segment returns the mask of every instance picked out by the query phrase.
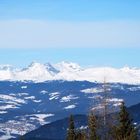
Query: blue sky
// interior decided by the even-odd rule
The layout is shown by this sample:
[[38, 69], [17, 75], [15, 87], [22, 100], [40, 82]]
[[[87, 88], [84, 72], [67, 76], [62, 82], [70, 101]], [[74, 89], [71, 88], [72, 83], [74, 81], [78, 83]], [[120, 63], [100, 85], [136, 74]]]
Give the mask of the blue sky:
[[46, 63], [49, 62], [55, 63], [60, 62], [65, 60], [66, 61], [78, 62], [80, 64], [84, 67], [89, 66], [105, 66], [120, 67], [127, 66], [136, 67], [140, 67], [139, 59], [140, 57], [139, 55], [140, 49], [138, 48], [133, 49], [133, 48], [107, 48], [100, 48], [102, 47], [94, 48], [68, 48], [67, 49], [61, 48], [54, 48], [56, 49], [50, 47], [50, 48], [41, 48], [31, 49], [33, 48], [27, 49], [1, 49], [1, 58], [3, 58], [4, 59], [0, 60], [2, 64], [13, 64], [18, 67], [24, 67], [34, 60], [36, 62]]
[[64, 0], [26, 0], [22, 1], [16, 0], [1, 0], [0, 5], [0, 64], [11, 64], [17, 66], [23, 66], [27, 65], [32, 61], [36, 61], [44, 63], [49, 62], [55, 63], [61, 61], [71, 61], [76, 62], [84, 66], [90, 65], [95, 66], [105, 66], [122, 67], [126, 65], [133, 67], [140, 67], [139, 61], [140, 59], [140, 10], [140, 0], [105, 0], [72, 0], [68, 1]]

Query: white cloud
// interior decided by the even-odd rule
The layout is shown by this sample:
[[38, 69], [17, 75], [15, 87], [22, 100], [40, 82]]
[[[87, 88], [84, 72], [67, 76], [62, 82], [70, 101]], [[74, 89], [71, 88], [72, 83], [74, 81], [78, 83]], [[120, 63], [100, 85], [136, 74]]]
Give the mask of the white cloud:
[[87, 22], [74, 22], [50, 21], [28, 20], [6, 20], [4, 21], [0, 21], [0, 47], [3, 48], [7, 47], [8, 48], [32, 48], [37, 47], [35, 48], [43, 47], [41, 48], [50, 47], [124, 47], [122, 46], [129, 47], [140, 47], [140, 38], [139, 40], [140, 32], [140, 21], [109, 21]]

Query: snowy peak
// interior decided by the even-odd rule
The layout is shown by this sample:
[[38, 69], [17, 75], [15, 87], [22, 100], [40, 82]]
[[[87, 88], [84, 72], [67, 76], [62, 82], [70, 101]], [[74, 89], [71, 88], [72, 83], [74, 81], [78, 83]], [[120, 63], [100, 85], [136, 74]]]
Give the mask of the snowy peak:
[[9, 65], [0, 65], [0, 71], [4, 70], [9, 71], [14, 69], [13, 66]]
[[126, 67], [118, 69], [117, 68], [107, 67], [98, 67], [82, 68], [77, 64], [76, 63], [66, 62], [61, 62], [56, 64], [52, 64], [48, 63], [44, 64], [34, 62], [30, 64], [27, 68], [21, 69], [15, 69], [11, 66], [7, 65], [1, 65], [0, 68], [0, 80], [19, 80], [23, 81], [25, 80], [29, 80], [37, 82], [43, 82], [49, 80], [65, 80], [74, 81], [72, 80], [82, 81], [84, 80], [93, 82], [97, 81], [98, 82], [102, 82], [104, 81], [104, 77], [106, 77], [107, 82], [115, 82], [131, 84], [140, 84], [140, 69]]
[[14, 76], [13, 75], [14, 68], [10, 65], [0, 65], [0, 80], [9, 80], [13, 79]]
[[80, 71], [81, 69], [81, 67], [77, 64], [76, 63], [61, 61], [63, 62], [61, 62], [57, 64], [56, 65], [57, 68], [61, 71]]
[[32, 63], [26, 68], [21, 70], [16, 73], [14, 78], [16, 79], [14, 80], [23, 80], [21, 81], [25, 80], [29, 80], [36, 81], [40, 82], [48, 80], [52, 80], [53, 78], [53, 77], [52, 73], [48, 70], [44, 64], [41, 64], [39, 63], [34, 62]]
[[36, 67], [40, 67], [44, 65], [42, 64], [37, 62], [33, 62], [27, 67], [29, 68]]
[[[39, 72], [40, 70], [40, 72], [44, 71], [48, 71], [47, 72], [54, 75], [55, 74], [59, 72], [60, 71], [56, 69], [53, 65], [49, 63], [43, 64], [35, 62], [33, 62], [25, 69], [28, 70], [35, 71]], [[23, 70], [24, 70], [24, 69], [23, 68]]]
[[53, 74], [53, 75], [58, 73], [61, 72], [52, 65], [53, 64], [48, 63], [46, 63], [45, 66], [48, 71], [52, 74]]

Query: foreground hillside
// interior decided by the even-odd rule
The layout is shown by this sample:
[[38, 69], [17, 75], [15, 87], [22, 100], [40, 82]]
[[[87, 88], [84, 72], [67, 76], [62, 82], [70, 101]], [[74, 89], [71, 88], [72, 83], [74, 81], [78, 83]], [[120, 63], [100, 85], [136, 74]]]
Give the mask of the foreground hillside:
[[[38, 129], [29, 133], [24, 136], [23, 136], [25, 140], [46, 140], [44, 139], [51, 140], [64, 140], [66, 138], [68, 125], [69, 125], [69, 118], [64, 118], [64, 119], [56, 121], [46, 125], [42, 126]], [[77, 129], [78, 129], [82, 128], [80, 129], [86, 128], [88, 123], [87, 116], [85, 115], [76, 115], [75, 114], [74, 119], [76, 123], [76, 125], [75, 123]]]
[[[66, 119], [59, 120], [46, 125], [42, 126], [39, 128], [23, 136], [25, 140], [64, 140], [66, 139], [67, 131], [69, 123], [69, 118], [64, 118]], [[129, 111], [131, 118], [133, 118], [133, 122], [135, 123], [137, 122], [136, 126], [138, 127], [138, 133], [140, 136], [140, 107], [140, 103], [138, 104], [128, 108], [127, 110]], [[85, 115], [75, 115], [74, 118], [75, 126], [77, 130], [83, 129], [87, 129], [88, 123], [88, 117]]]

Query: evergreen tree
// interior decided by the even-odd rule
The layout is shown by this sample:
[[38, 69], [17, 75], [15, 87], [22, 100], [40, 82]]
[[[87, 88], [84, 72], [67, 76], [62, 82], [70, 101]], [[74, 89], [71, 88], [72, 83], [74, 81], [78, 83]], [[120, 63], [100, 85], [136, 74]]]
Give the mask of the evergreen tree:
[[88, 126], [89, 124], [89, 140], [98, 140], [97, 131], [97, 122], [96, 118], [93, 114], [92, 112], [89, 116], [88, 124], [89, 122]]
[[78, 131], [76, 134], [76, 140], [86, 140], [86, 136], [87, 137], [85, 132], [81, 131]]
[[24, 140], [24, 137], [22, 136], [20, 136], [19, 140]]
[[116, 127], [115, 127], [114, 131], [115, 129], [115, 134], [114, 136], [116, 140], [137, 140], [137, 134], [132, 122], [132, 119], [130, 119], [129, 113], [128, 113], [126, 108], [124, 102], [123, 102], [120, 108], [119, 119], [119, 125]]
[[75, 129], [73, 116], [71, 114], [69, 121], [69, 127], [67, 136], [67, 140], [75, 140]]

